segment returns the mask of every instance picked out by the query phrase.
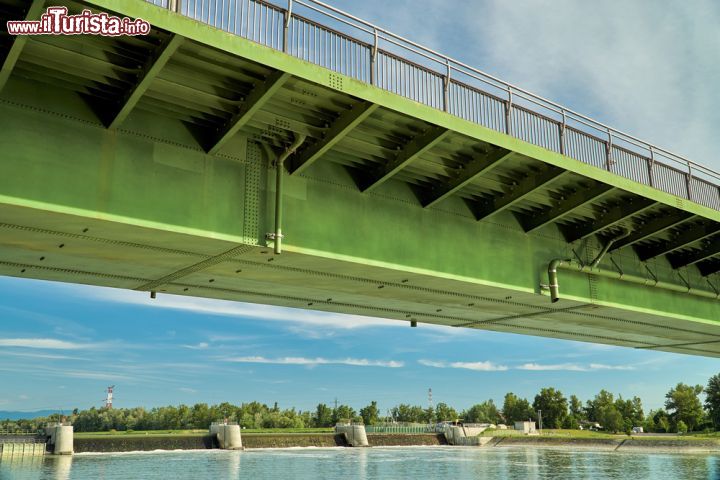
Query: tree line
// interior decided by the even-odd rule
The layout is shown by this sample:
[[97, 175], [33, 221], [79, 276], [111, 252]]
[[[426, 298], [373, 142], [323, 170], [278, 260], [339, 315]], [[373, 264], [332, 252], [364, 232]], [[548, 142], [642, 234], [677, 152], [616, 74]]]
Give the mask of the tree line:
[[[640, 398], [625, 399], [603, 389], [585, 404], [575, 395], [566, 398], [562, 392], [552, 387], [542, 388], [531, 402], [512, 393], [507, 393], [500, 408], [491, 400], [476, 404], [465, 410], [457, 410], [442, 401], [432, 408], [400, 403], [383, 415], [375, 400], [357, 411], [348, 405], [329, 406], [323, 403], [318, 404], [314, 411], [304, 411], [293, 408], [280, 409], [276, 403], [272, 406], [257, 402], [234, 405], [226, 402], [216, 405], [201, 403], [190, 406], [185, 405], [157, 407], [147, 410], [141, 407], [131, 408], [92, 408], [80, 411], [76, 409], [66, 417], [78, 432], [105, 431], [206, 429], [214, 421], [226, 419], [248, 429], [321, 428], [330, 427], [341, 421], [350, 420], [371, 425], [390, 422], [417, 423], [433, 423], [445, 421], [461, 421], [465, 423], [512, 424], [517, 421], [538, 421], [541, 412], [543, 427], [553, 429], [576, 429], [585, 424], [599, 424], [605, 431], [629, 433], [634, 427], [643, 427], [645, 431], [662, 433], [720, 429], [720, 373], [710, 378], [706, 387], [679, 383], [666, 393], [664, 407], [645, 414]], [[60, 420], [60, 413], [46, 418], [0, 421], [0, 430], [37, 430], [47, 422]], [[704, 404], [699, 400], [702, 393], [706, 396]]]

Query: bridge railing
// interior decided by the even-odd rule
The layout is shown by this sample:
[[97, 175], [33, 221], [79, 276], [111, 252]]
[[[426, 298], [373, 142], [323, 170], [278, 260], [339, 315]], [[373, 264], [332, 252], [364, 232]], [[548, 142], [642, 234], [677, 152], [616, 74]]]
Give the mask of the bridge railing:
[[720, 173], [585, 116], [386, 30], [317, 0], [144, 0], [305, 60], [478, 124], [672, 194], [720, 210]]

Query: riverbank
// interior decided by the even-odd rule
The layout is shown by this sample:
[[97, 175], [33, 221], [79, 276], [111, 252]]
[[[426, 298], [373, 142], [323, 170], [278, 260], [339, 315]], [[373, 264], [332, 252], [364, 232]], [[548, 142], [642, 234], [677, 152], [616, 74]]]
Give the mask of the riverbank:
[[493, 442], [493, 447], [498, 448], [526, 447], [584, 449], [591, 449], [597, 451], [621, 451], [671, 453], [720, 453], [720, 441], [712, 439], [687, 437], [683, 438], [675, 437], [637, 437], [617, 436], [610, 438], [573, 437], [537, 435], [539, 436], [514, 436], [500, 437], [498, 442]]

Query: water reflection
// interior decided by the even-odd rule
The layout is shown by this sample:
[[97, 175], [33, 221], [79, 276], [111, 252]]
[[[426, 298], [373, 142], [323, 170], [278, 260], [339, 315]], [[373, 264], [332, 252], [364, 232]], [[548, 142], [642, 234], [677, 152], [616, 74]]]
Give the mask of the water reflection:
[[227, 463], [228, 465], [226, 479], [235, 479], [240, 478], [241, 456], [242, 452], [238, 451], [230, 452], [230, 456]]
[[48, 471], [48, 474], [43, 477], [45, 478], [55, 480], [69, 480], [71, 477], [71, 473], [73, 461], [73, 456], [69, 455], [62, 455], [54, 456], [55, 455], [44, 457], [46, 458], [44, 471]]
[[713, 455], [627, 453], [597, 450], [571, 451], [554, 449], [516, 448], [401, 447], [397, 448], [250, 450], [242, 452], [212, 451], [186, 451], [60, 456], [4, 458], [0, 462], [0, 480], [27, 480], [31, 479], [68, 480], [149, 478], [181, 480], [188, 479], [292, 478], [299, 480], [333, 479], [360, 480], [422, 478], [446, 478], [456, 480], [567, 480], [586, 479], [627, 480], [672, 478], [720, 480], [720, 457]]

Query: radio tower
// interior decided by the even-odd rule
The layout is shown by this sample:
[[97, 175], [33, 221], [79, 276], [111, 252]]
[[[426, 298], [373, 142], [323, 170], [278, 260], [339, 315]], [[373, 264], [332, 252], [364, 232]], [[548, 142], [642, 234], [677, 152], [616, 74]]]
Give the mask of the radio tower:
[[107, 394], [105, 402], [105, 408], [109, 410], [110, 409], [112, 409], [113, 397], [113, 390], [115, 386], [111, 386], [107, 387]]
[[431, 424], [435, 416], [434, 411], [433, 399], [432, 394], [432, 388], [428, 388], [428, 405], [429, 411], [428, 409], [429, 414], [428, 423]]

